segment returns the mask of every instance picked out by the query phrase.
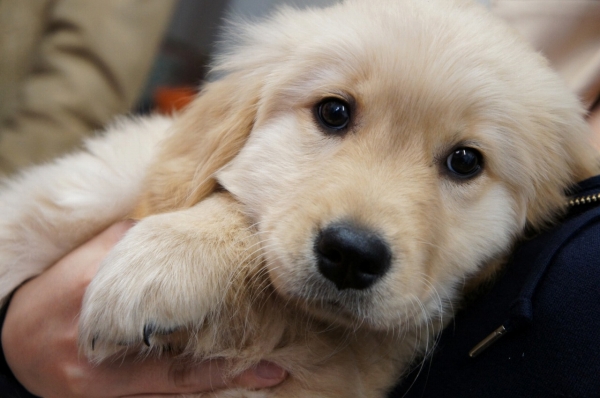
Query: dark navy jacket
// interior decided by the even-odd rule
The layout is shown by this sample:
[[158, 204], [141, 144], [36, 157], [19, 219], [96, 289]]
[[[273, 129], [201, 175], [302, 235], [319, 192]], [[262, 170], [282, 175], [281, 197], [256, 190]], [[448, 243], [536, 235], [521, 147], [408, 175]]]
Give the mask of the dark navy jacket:
[[[423, 365], [416, 367], [412, 373], [390, 396], [394, 398], [503, 398], [600, 397], [600, 197], [595, 202], [591, 196], [600, 193], [600, 176], [581, 183], [574, 193], [577, 197], [589, 197], [589, 202], [574, 206], [564, 221], [552, 229], [522, 244], [515, 252], [504, 273], [488, 291], [471, 302], [444, 331], [435, 352]], [[33, 398], [18, 384], [0, 356], [0, 398]], [[502, 336], [473, 359], [468, 355], [472, 348], [501, 326], [507, 330]]]
[[[552, 229], [522, 244], [515, 252], [505, 272], [487, 292], [468, 305], [445, 330], [434, 353], [424, 364], [415, 368], [410, 376], [395, 389], [391, 397], [418, 398], [497, 398], [600, 397], [600, 176], [582, 182], [573, 194], [584, 199], [573, 206], [564, 221]], [[469, 357], [469, 352], [488, 336], [503, 326], [506, 332], [474, 358]]]

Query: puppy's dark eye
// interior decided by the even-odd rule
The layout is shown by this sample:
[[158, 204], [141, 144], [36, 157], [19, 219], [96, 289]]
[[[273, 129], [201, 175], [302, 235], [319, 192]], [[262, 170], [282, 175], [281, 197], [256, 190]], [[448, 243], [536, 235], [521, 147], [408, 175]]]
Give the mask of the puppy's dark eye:
[[461, 178], [471, 178], [478, 174], [481, 170], [483, 165], [481, 153], [473, 148], [463, 147], [465, 148], [459, 148], [455, 150], [447, 157], [446, 164], [447, 169], [455, 176]]
[[316, 116], [321, 125], [327, 129], [335, 131], [343, 130], [349, 124], [351, 115], [350, 107], [348, 103], [338, 98], [326, 98], [317, 105], [316, 110]]

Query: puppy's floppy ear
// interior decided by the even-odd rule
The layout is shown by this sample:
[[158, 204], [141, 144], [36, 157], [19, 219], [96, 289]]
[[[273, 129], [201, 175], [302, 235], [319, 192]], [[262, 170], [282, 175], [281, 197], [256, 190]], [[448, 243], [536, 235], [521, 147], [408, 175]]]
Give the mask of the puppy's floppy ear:
[[[529, 155], [529, 164], [525, 163], [525, 167], [532, 178], [521, 186], [521, 191], [529, 192], [530, 196], [527, 206], [527, 220], [529, 225], [537, 230], [544, 228], [566, 210], [569, 189], [576, 183], [598, 174], [600, 170], [600, 156], [596, 150], [591, 144], [592, 133], [590, 127], [581, 115], [581, 105], [577, 104], [570, 107], [566, 106], [561, 110], [557, 106], [552, 113], [539, 112], [536, 124], [542, 133], [533, 133], [534, 127], [530, 130], [532, 142], [525, 150], [535, 151], [533, 156]], [[563, 103], [570, 104], [570, 94], [565, 92], [562, 98]]]
[[211, 193], [218, 186], [214, 176], [215, 172], [232, 160], [242, 148], [253, 126], [260, 101], [274, 74], [274, 69], [282, 68], [290, 52], [297, 47], [302, 38], [298, 33], [306, 30], [306, 22], [316, 23], [311, 13], [300, 13], [291, 8], [284, 7], [261, 23], [232, 23], [227, 28], [223, 52], [217, 56], [212, 72], [225, 75], [221, 79], [207, 84], [199, 96], [178, 118], [173, 127], [172, 133], [166, 140], [158, 158], [149, 171], [144, 191], [132, 216], [139, 218], [152, 214], [192, 206]]
[[217, 184], [214, 178], [214, 173], [234, 158], [244, 144], [253, 126], [260, 90], [261, 79], [253, 78], [240, 71], [235, 71], [219, 80], [206, 85], [199, 96], [186, 108], [173, 125], [171, 134], [164, 142], [157, 159], [150, 168], [141, 199], [133, 214], [133, 218], [141, 218], [149, 215], [192, 206], [215, 190]]

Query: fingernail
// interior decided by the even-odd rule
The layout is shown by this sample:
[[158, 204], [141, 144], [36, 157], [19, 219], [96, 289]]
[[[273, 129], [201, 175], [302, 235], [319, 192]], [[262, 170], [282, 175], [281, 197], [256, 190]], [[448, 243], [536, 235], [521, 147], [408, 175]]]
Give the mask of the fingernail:
[[258, 378], [270, 380], [279, 379], [283, 379], [286, 373], [284, 369], [270, 362], [263, 361], [258, 364], [254, 369], [254, 373]]

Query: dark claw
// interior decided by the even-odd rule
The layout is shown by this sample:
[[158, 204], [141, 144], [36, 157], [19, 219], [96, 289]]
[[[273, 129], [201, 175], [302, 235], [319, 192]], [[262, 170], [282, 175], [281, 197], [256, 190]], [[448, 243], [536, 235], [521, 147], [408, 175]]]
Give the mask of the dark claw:
[[95, 337], [97, 336], [93, 337], [91, 342], [91, 346], [92, 352], [95, 348], [95, 345], [97, 337]]
[[150, 340], [151, 335], [155, 333], [156, 327], [152, 324], [147, 324], [144, 326], [143, 335], [143, 340], [146, 346], [151, 347]]

